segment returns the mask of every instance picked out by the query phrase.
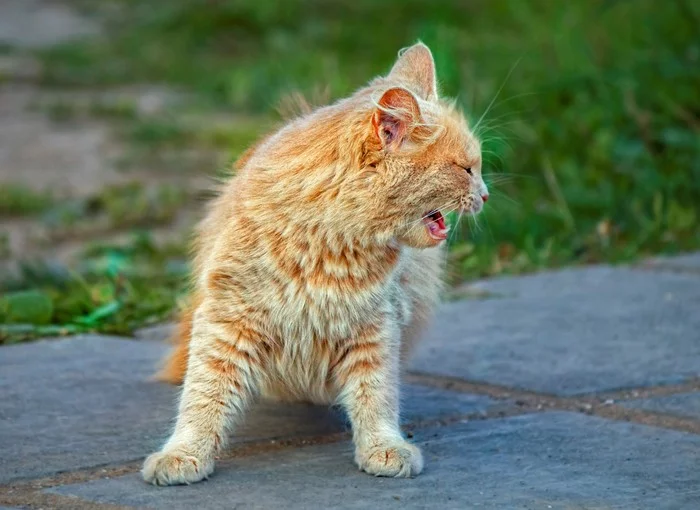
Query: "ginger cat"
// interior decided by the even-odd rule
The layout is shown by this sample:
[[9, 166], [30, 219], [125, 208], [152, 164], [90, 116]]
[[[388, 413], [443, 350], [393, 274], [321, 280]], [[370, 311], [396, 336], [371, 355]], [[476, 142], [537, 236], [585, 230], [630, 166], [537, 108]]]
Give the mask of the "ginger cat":
[[399, 361], [411, 349], [437, 301], [441, 285], [441, 244], [448, 236], [443, 213], [450, 210], [478, 214], [489, 196], [481, 175], [481, 149], [463, 117], [451, 104], [438, 100], [434, 62], [430, 50], [421, 42], [401, 52], [389, 75], [375, 79], [348, 98], [300, 116], [247, 151], [238, 163], [238, 174], [225, 185], [198, 229], [194, 264], [195, 290], [191, 312], [183, 318], [177, 345], [160, 376], [173, 383], [184, 382], [175, 430], [161, 451], [147, 457], [142, 472], [145, 481], [158, 485], [186, 484], [202, 480], [213, 472], [215, 455], [225, 445], [229, 431], [255, 397], [342, 404], [352, 424], [356, 464], [369, 474], [406, 478], [421, 472], [424, 463], [419, 449], [405, 440], [399, 428]]

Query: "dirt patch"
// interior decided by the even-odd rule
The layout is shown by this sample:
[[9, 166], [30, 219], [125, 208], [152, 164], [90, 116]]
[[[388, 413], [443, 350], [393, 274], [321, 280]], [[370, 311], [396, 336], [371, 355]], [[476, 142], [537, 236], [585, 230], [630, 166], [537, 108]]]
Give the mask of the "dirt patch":
[[124, 181], [124, 176], [112, 169], [108, 163], [111, 148], [114, 157], [114, 149], [110, 147], [107, 128], [97, 123], [73, 125], [66, 123], [59, 126], [40, 112], [31, 111], [31, 105], [38, 98], [39, 90], [25, 86], [6, 85], [0, 89], [0, 167], [0, 182], [20, 184], [36, 191], [50, 191], [59, 198], [85, 195], [96, 192], [104, 186]]
[[92, 35], [97, 33], [99, 27], [94, 21], [80, 15], [63, 3], [49, 0], [3, 0], [0, 9], [0, 42], [16, 47], [25, 48], [35, 48], [48, 46], [76, 38]]
[[114, 218], [107, 223], [88, 216], [72, 220], [68, 229], [58, 224], [63, 213], [76, 215], [70, 204], [96, 197], [110, 187], [135, 183], [143, 190], [170, 187], [183, 195], [194, 199], [192, 203], [184, 203], [171, 222], [147, 225], [155, 241], [171, 242], [185, 239], [201, 211], [200, 194], [207, 197], [214, 186], [213, 174], [218, 156], [215, 151], [175, 149], [169, 151], [153, 150], [145, 144], [139, 148], [146, 153], [134, 154], [135, 149], [121, 138], [119, 128], [133, 119], [120, 117], [128, 106], [129, 115], [146, 118], [152, 115], [167, 115], [169, 108], [187, 99], [182, 95], [160, 87], [126, 87], [115, 89], [76, 92], [48, 90], [14, 80], [0, 87], [0, 188], [5, 187], [10, 195], [16, 195], [15, 188], [31, 195], [50, 197], [55, 206], [48, 214], [6, 216], [0, 219], [0, 273], [15, 272], [20, 260], [50, 259], [71, 265], [88, 241], [120, 244], [134, 226], [127, 221], [122, 225]]

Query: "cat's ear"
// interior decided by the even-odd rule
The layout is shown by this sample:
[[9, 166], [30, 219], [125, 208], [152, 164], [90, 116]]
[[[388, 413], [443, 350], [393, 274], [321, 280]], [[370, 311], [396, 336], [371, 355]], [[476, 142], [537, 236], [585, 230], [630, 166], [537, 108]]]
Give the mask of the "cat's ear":
[[416, 99], [410, 91], [401, 87], [393, 87], [384, 92], [378, 102], [372, 118], [372, 123], [375, 133], [385, 148], [392, 149], [399, 147], [409, 134], [411, 130], [420, 119], [420, 110]]
[[399, 57], [393, 67], [388, 77], [400, 82], [404, 82], [412, 88], [422, 98], [429, 101], [433, 101], [437, 100], [437, 86], [435, 64], [431, 51], [425, 44], [420, 42], [408, 48], [402, 49], [399, 53]]

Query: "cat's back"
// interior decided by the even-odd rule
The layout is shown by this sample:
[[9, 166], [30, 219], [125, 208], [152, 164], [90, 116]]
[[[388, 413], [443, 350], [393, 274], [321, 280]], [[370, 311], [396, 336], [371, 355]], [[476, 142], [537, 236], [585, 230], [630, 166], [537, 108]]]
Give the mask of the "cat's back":
[[243, 176], [238, 175], [231, 178], [224, 183], [219, 183], [216, 195], [207, 205], [204, 215], [196, 227], [193, 240], [193, 274], [196, 283], [211, 260], [211, 256], [215, 253], [215, 248], [220, 237], [225, 234], [227, 225], [237, 214], [236, 207], [239, 183]]

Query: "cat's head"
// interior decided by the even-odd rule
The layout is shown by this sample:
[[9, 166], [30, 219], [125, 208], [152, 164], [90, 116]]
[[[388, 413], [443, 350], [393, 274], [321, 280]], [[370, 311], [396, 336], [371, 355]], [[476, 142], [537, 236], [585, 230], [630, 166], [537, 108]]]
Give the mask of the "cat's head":
[[401, 52], [390, 73], [385, 77], [376, 79], [358, 94], [371, 97], [373, 110], [363, 165], [365, 169], [373, 173], [372, 192], [382, 205], [387, 223], [394, 229], [394, 236], [403, 244], [418, 248], [435, 246], [448, 237], [443, 213], [454, 210], [470, 214], [479, 214], [488, 198], [488, 190], [481, 176], [482, 162], [480, 142], [470, 130], [463, 115], [450, 103], [439, 100], [434, 60], [427, 46], [419, 43]]

